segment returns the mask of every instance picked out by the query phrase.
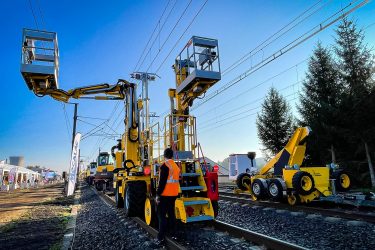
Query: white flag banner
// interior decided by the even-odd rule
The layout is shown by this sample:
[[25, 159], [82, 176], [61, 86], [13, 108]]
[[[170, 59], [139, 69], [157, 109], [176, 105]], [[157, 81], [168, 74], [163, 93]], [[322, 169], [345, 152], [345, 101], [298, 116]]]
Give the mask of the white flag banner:
[[0, 189], [1, 191], [1, 187], [3, 182], [3, 168], [0, 168]]
[[67, 196], [69, 196], [73, 194], [74, 192], [77, 176], [77, 171], [79, 163], [79, 147], [81, 136], [80, 132], [75, 135], [74, 141], [71, 158], [69, 176], [68, 189]]

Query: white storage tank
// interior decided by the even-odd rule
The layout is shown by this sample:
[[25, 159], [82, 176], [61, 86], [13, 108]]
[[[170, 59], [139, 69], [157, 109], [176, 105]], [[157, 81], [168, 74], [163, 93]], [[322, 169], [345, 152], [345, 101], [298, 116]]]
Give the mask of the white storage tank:
[[9, 159], [10, 163], [9, 161], [10, 165], [18, 166], [23, 167], [24, 167], [24, 157], [22, 156], [10, 156]]
[[236, 180], [238, 175], [242, 173], [246, 173], [253, 174], [257, 172], [258, 170], [255, 158], [255, 152], [250, 152], [247, 154], [231, 154], [229, 157], [229, 180], [233, 180], [234, 181]]

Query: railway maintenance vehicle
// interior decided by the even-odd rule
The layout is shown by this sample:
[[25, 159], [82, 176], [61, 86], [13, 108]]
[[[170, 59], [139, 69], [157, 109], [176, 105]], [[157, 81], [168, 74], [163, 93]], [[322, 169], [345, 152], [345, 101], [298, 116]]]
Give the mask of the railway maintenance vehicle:
[[96, 171], [94, 175], [93, 182], [93, 184], [98, 191], [110, 191], [112, 190], [113, 174], [114, 166], [112, 162], [111, 163], [110, 154], [107, 152], [99, 152], [97, 159], [97, 166]]
[[89, 162], [91, 163], [87, 166], [86, 175], [86, 181], [88, 185], [92, 185], [93, 184], [93, 180], [96, 173], [97, 165], [97, 163], [95, 162]]
[[336, 190], [341, 191], [347, 191], [350, 187], [350, 179], [347, 173], [334, 167], [334, 165], [324, 166], [306, 166], [304, 162], [306, 155], [307, 140], [311, 130], [309, 127], [300, 127], [296, 129], [285, 147], [262, 167], [257, 174], [253, 175], [246, 173], [240, 174], [237, 179], [237, 186], [240, 188], [234, 191], [239, 192], [243, 191], [249, 192], [254, 200], [263, 199], [271, 199], [279, 202], [285, 198], [290, 205], [294, 205], [300, 203], [308, 203], [322, 196], [327, 197], [335, 194]]
[[60, 89], [58, 83], [59, 54], [56, 33], [36, 30], [24, 29], [21, 63], [21, 73], [29, 89], [39, 97], [48, 95], [59, 101], [67, 102], [71, 98], [90, 98], [98, 100], [124, 100], [125, 110], [125, 131], [116, 147], [118, 151], [112, 152], [115, 157], [113, 186], [115, 191], [116, 203], [118, 207], [124, 207], [126, 216], [139, 216], [145, 219], [147, 225], [156, 223], [154, 204], [158, 182], [159, 167], [163, 160], [160, 152], [165, 148], [170, 147], [175, 151], [174, 159], [181, 168], [180, 193], [175, 204], [176, 218], [185, 223], [199, 221], [213, 220], [217, 214], [218, 206], [218, 177], [217, 173], [198, 160], [203, 152], [197, 140], [196, 127], [196, 118], [189, 113], [189, 108], [193, 105], [193, 101], [201, 96], [212, 86], [221, 79], [218, 40], [193, 36], [177, 57], [173, 66], [175, 74], [176, 88], [168, 90], [168, 95], [170, 102], [170, 113], [165, 117], [163, 126], [158, 123], [150, 125], [148, 89], [148, 81], [155, 79], [155, 75], [143, 72], [134, 72], [133, 77], [138, 80], [142, 80], [142, 99], [137, 99], [137, 85], [121, 79], [114, 86], [107, 83], [77, 88], [67, 91]]

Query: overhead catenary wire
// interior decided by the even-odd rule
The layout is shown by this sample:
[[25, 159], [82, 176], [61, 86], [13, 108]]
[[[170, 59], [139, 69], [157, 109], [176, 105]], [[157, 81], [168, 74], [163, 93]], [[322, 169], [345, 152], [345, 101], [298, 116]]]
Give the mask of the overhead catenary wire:
[[[159, 26], [158, 36], [156, 36], [160, 38], [160, 33], [162, 29], [161, 27], [160, 29], [160, 22], [162, 19], [171, 1], [172, 0], [169, 0], [162, 13], [152, 33], [143, 50], [134, 68], [133, 72], [134, 72], [139, 69], [142, 65], [144, 61], [144, 59], [140, 65], [139, 64], [144, 55], [157, 29]], [[164, 23], [167, 21], [173, 9], [177, 2], [177, 0], [175, 0], [175, 2], [168, 14], [166, 19]], [[154, 41], [150, 47], [152, 47], [155, 41], [154, 39]], [[146, 59], [147, 55], [147, 53], [145, 56]], [[138, 66], [139, 65], [139, 68]]]
[[[227, 120], [231, 118], [235, 117], [249, 111], [256, 109], [257, 108], [251, 108], [241, 112], [237, 114], [233, 114], [235, 112], [240, 110], [246, 107], [249, 107], [249, 105], [257, 103], [264, 100], [267, 97], [261, 97], [254, 100], [239, 107], [234, 108], [222, 114], [216, 115], [222, 118], [220, 121]], [[303, 81], [298, 81], [279, 90], [277, 91], [281, 92]], [[199, 123], [199, 126], [202, 126], [202, 124], [212, 124], [212, 118], [211, 120], [207, 120], [203, 122]], [[283, 98], [285, 98], [296, 94], [300, 92], [298, 91], [293, 91], [293, 93], [287, 95]], [[229, 114], [232, 114], [232, 115], [228, 117], [224, 117]], [[209, 127], [209, 125], [208, 125], [206, 125], [202, 128]]]
[[29, 6], [32, 13], [33, 17], [37, 30], [39, 30], [39, 25], [34, 11], [31, 0], [28, 0]]
[[216, 107], [213, 108], [208, 110], [203, 113], [199, 114], [200, 116], [205, 115], [214, 111], [218, 108], [223, 106], [235, 100], [241, 96], [242, 96], [253, 90], [278, 77], [293, 69], [298, 66], [305, 63], [310, 58], [306, 58], [295, 64], [285, 69], [266, 79], [267, 80], [262, 81], [251, 87], [241, 92], [235, 96], [228, 99], [220, 104], [214, 106]]
[[169, 39], [182, 19], [182, 18], [186, 13], [190, 6], [192, 2], [192, 0], [190, 0], [183, 11], [175, 24], [165, 40], [164, 39], [164, 43], [161, 46], [158, 51], [149, 65], [146, 70], [147, 73], [151, 67], [158, 56]]
[[[209, 131], [213, 131], [218, 128], [224, 126], [228, 125], [237, 121], [239, 121], [251, 116], [256, 115], [259, 111], [259, 110], [256, 112], [254, 112], [250, 114], [247, 114], [234, 120], [232, 120], [223, 124], [218, 124], [220, 125], [214, 126], [218, 123], [222, 121], [219, 121], [214, 124], [211, 125], [213, 126], [209, 126], [202, 130], [198, 130], [201, 131], [198, 133], [205, 133]], [[286, 101], [289, 102], [293, 101], [297, 99], [297, 97], [295, 97]], [[289, 96], [293, 95], [296, 93], [292, 93], [292, 94], [285, 96], [285, 98]], [[261, 106], [259, 106], [256, 108], [261, 108]]]
[[368, 2], [368, 0], [364, 0], [359, 3], [348, 10], [346, 10], [359, 0], [355, 0], [357, 1], [352, 1], [344, 7], [308, 31], [304, 33], [295, 39], [291, 42], [279, 49], [265, 59], [261, 61], [254, 66], [251, 67], [241, 74], [236, 77], [214, 92], [209, 95], [203, 100], [196, 105], [190, 110], [196, 109], [209, 101], [218, 95], [222, 93], [235, 85], [257, 71], [275, 60], [281, 56], [295, 48], [306, 41], [333, 24], [334, 23], [348, 15], [355, 10], [361, 7]]
[[[141, 60], [143, 56], [145, 51], [146, 51], [149, 44], [159, 25], [159, 32], [158, 36], [160, 36], [160, 33], [162, 29], [167, 21], [169, 17], [177, 2], [176, 0], [174, 4], [171, 8], [164, 22], [162, 27], [160, 27], [160, 22], [166, 12], [171, 1], [169, 0], [166, 6], [163, 11], [161, 16], [158, 21], [154, 29], [154, 30], [144, 48], [134, 68], [134, 72], [138, 66], [138, 71], [142, 65], [144, 60], [147, 56], [147, 53], [145, 56], [140, 66], [139, 63]], [[114, 120], [111, 126], [108, 126], [109, 129], [112, 130], [117, 121], [120, 120], [118, 124], [115, 129], [116, 131], [119, 126], [120, 126], [122, 120], [120, 115], [118, 118]], [[100, 137], [94, 147], [97, 147], [98, 143], [101, 147], [105, 141], [106, 140], [102, 140], [99, 143]], [[121, 101], [118, 101], [110, 117], [113, 116], [114, 113], [118, 106]], [[154, 41], [151, 46], [155, 43], [156, 39], [155, 37]]]
[[[239, 59], [230, 65], [230, 66], [223, 70], [222, 74], [223, 76], [230, 72], [252, 57], [253, 56], [262, 51], [271, 44], [276, 41], [282, 37], [297, 26], [305, 21], [313, 15], [318, 12], [326, 6], [327, 6], [330, 1], [326, 2], [325, 4], [321, 6], [289, 28], [288, 27], [291, 25], [300, 18], [302, 17], [319, 4], [322, 0], [321, 0], [311, 6], [295, 18], [265, 40], [262, 42], [249, 52], [244, 55]], [[287, 30], [284, 29], [288, 28]], [[285, 30], [284, 32], [281, 31]], [[275, 38], [273, 37], [278, 36]]]
[[[234, 69], [236, 67], [232, 67], [236, 64], [261, 46], [274, 37], [279, 33], [289, 26], [294, 22], [307, 13], [319, 4], [322, 0], [319, 0], [319, 1], [311, 6], [283, 27], [278, 31], [269, 37], [259, 45], [248, 53], [235, 62], [225, 70], [223, 71], [223, 75], [230, 68]], [[207, 2], [206, 0], [202, 6], [188, 26], [185, 30], [183, 34], [178, 40], [165, 58], [159, 66], [156, 71], [157, 74], [161, 68], [178, 43], [182, 38], [185, 33], [194, 21]], [[316, 10], [308, 16], [303, 19], [292, 27], [280, 35], [275, 39], [259, 50], [263, 49], [271, 43], [276, 40], [296, 26], [308, 18], [313, 14], [322, 9], [326, 4], [322, 6], [321, 6]], [[254, 88], [250, 88], [250, 89], [236, 96], [238, 96], [244, 94]], [[272, 79], [267, 79], [267, 80], [259, 85], [259, 86], [263, 84]], [[211, 109], [211, 111], [215, 110], [218, 106], [214, 107], [216, 108]], [[236, 98], [232, 98], [228, 101], [234, 100]], [[163, 112], [164, 113], [168, 113], [168, 109], [167, 111]], [[306, 59], [299, 63], [303, 63]], [[222, 103], [226, 105], [227, 102]], [[280, 74], [284, 73], [285, 72], [281, 72]], [[160, 118], [156, 120], [157, 122]], [[244, 61], [240, 62], [243, 63]], [[291, 67], [292, 68], [295, 66]]]
[[197, 12], [193, 18], [190, 22], [188, 26], [187, 26], [182, 34], [179, 38], [175, 43], [174, 45], [167, 55], [161, 63], [155, 72], [157, 74], [168, 58], [172, 52], [176, 47], [187, 31], [191, 26], [194, 22], [197, 17], [201, 12], [206, 5], [208, 1], [209, 0], [205, 0], [205, 1]]
[[41, 27], [41, 28], [45, 27], [43, 28], [46, 29], [46, 25], [43, 13], [41, 9], [40, 1], [38, 0], [36, 0], [36, 1], [40, 15], [41, 19], [41, 21], [43, 27]]

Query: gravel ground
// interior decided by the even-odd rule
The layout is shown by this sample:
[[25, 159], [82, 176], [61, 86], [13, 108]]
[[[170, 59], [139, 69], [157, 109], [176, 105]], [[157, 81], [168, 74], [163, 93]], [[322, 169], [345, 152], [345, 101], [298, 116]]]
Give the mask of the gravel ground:
[[219, 201], [220, 208], [218, 217], [217, 219], [243, 228], [264, 234], [302, 246], [307, 248], [316, 249], [375, 249], [375, 225], [370, 223], [355, 221], [351, 221], [343, 219], [299, 212], [292, 212], [285, 210], [277, 210], [273, 208], [266, 208], [259, 206], [250, 206], [224, 201]]
[[208, 226], [205, 226], [205, 223], [182, 224], [181, 222], [177, 235], [179, 243], [184, 246], [188, 249], [205, 250], [210, 249], [224, 250], [231, 249], [235, 250], [244, 249], [262, 249], [249, 242], [243, 239], [234, 238], [226, 233], [216, 231], [212, 228]]
[[73, 249], [157, 249], [157, 247], [153, 244], [151, 236], [130, 219], [122, 217], [117, 209], [110, 207], [101, 200], [88, 186], [82, 188], [82, 194], [80, 204], [81, 206], [78, 211], [77, 222], [74, 241], [73, 245]]
[[[82, 187], [81, 207], [78, 211], [76, 233], [73, 248], [76, 249], [157, 249], [151, 236], [130, 219], [123, 217], [121, 210], [110, 207], [102, 201], [94, 191], [87, 187]], [[231, 237], [227, 234], [215, 231], [201, 223], [185, 224], [180, 223], [177, 230], [178, 242], [189, 249], [248, 249], [254, 245], [244, 240]]]

